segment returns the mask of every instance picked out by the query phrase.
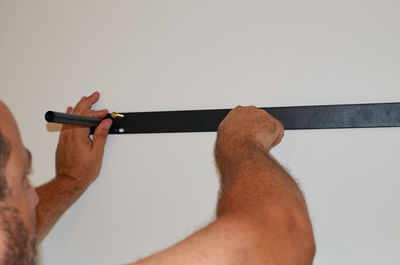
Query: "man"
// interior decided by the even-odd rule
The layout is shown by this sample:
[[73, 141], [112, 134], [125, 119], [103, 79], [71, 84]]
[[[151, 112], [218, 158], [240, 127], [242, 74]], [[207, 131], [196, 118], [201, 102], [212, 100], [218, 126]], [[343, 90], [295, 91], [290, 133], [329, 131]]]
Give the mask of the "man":
[[[34, 264], [34, 250], [35, 238], [41, 240], [62, 214], [87, 188], [90, 184], [99, 174], [101, 166], [104, 148], [111, 120], [106, 118], [97, 128], [94, 135], [93, 141], [89, 140], [89, 128], [79, 128], [72, 126], [65, 126], [61, 133], [56, 156], [56, 177], [51, 181], [35, 190], [30, 186], [27, 178], [31, 165], [31, 154], [23, 145], [16, 122], [7, 107], [0, 100], [0, 231], [0, 264], [17, 265]], [[89, 109], [98, 99], [100, 94], [95, 93], [88, 97], [83, 97], [74, 109], [68, 108], [66, 112], [102, 118], [106, 116], [108, 110], [95, 111]], [[35, 210], [37, 204], [35, 217]]]
[[[215, 149], [216, 162], [220, 172], [221, 187], [217, 210], [217, 217], [215, 221], [172, 247], [132, 264], [144, 265], [183, 264], [216, 264], [220, 265], [249, 264], [312, 264], [315, 248], [312, 229], [304, 199], [300, 190], [295, 182], [285, 170], [270, 156], [269, 151], [281, 141], [284, 130], [281, 124], [266, 112], [253, 107], [238, 107], [231, 111], [219, 126]], [[95, 130], [93, 141], [89, 138], [89, 129], [76, 126], [63, 126], [56, 154], [56, 178], [34, 191], [27, 181], [31, 160], [29, 151], [24, 147], [15, 121], [11, 113], [4, 104], [0, 102], [0, 201], [0, 264], [15, 265], [34, 265], [35, 238], [42, 239], [61, 215], [87, 188], [98, 177], [101, 167], [104, 148], [111, 120], [104, 119]], [[99, 99], [99, 92], [83, 98], [74, 108], [68, 107], [67, 113], [104, 118], [108, 110], [97, 111], [91, 110], [92, 105]]]

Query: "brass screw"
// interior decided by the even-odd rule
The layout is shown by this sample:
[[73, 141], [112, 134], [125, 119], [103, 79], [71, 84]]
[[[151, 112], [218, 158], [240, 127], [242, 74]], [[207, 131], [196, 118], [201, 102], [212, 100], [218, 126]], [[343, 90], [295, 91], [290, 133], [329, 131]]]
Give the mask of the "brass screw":
[[111, 115], [112, 118], [124, 118], [124, 115], [123, 114], [115, 113], [117, 112], [112, 112]]

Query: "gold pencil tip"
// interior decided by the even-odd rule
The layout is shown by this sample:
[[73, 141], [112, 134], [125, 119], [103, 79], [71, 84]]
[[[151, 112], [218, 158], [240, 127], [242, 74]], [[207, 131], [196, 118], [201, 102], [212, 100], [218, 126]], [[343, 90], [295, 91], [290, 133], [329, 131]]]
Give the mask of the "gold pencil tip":
[[117, 112], [112, 112], [111, 115], [112, 118], [124, 118], [124, 115], [123, 114], [115, 113]]

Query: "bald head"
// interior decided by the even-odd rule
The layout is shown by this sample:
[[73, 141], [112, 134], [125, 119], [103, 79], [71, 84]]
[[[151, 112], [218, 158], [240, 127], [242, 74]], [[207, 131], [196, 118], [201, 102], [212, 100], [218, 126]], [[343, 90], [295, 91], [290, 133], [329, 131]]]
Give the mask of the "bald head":
[[0, 100], [0, 133], [1, 133], [7, 138], [11, 141], [11, 144], [16, 143], [16, 144], [21, 142], [21, 138], [17, 124], [11, 112], [8, 107], [4, 104], [4, 102]]
[[10, 144], [7, 138], [3, 135], [1, 131], [0, 132], [0, 201], [4, 200], [5, 196], [6, 196], [7, 188], [8, 187], [5, 175], [5, 170], [10, 153]]
[[5, 174], [7, 162], [8, 162], [11, 150], [11, 146], [10, 135], [13, 135], [14, 131], [14, 137], [12, 137], [14, 141], [20, 139], [19, 131], [15, 120], [11, 112], [5, 104], [0, 100], [0, 115], [1, 119], [0, 120], [0, 200], [4, 200], [8, 186]]
[[0, 118], [1, 116], [0, 123], [0, 200], [4, 200], [6, 194], [7, 188], [7, 183], [5, 175], [5, 170], [10, 154], [11, 144], [7, 136], [13, 129], [12, 127], [16, 126], [16, 123], [10, 111], [4, 103], [0, 99]]

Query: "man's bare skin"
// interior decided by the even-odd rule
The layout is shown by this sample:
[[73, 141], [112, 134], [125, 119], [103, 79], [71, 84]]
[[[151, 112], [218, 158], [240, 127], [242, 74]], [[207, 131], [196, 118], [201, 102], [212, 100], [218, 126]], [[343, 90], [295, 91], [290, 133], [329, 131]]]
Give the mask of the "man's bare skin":
[[294, 180], [270, 155], [269, 151], [281, 141], [284, 131], [282, 124], [267, 113], [254, 107], [237, 107], [229, 114], [219, 126], [217, 139], [215, 147], [215, 156], [221, 179], [220, 196], [217, 209], [217, 218], [214, 222], [170, 248], [133, 264], [144, 265], [200, 264], [209, 265], [251, 265], [280, 264], [289, 265], [312, 264], [315, 251], [315, 247], [312, 229], [305, 202], [301, 192]]
[[[315, 247], [312, 229], [304, 199], [296, 183], [290, 176], [270, 155], [269, 151], [281, 141], [284, 131], [281, 124], [266, 112], [253, 107], [238, 107], [229, 113], [219, 127], [215, 149], [215, 155], [221, 181], [220, 196], [217, 207], [217, 218], [211, 224], [171, 247], [144, 259], [131, 264], [147, 265], [156, 264], [208, 264], [228, 265], [243, 264], [255, 265], [260, 264], [312, 264], [315, 251]], [[29, 185], [20, 185], [30, 166], [30, 154], [24, 146], [15, 121], [7, 107], [0, 101], [0, 131], [11, 143], [11, 153], [6, 172], [7, 181], [13, 193], [4, 201], [14, 207], [20, 218], [27, 227], [32, 239], [34, 234], [41, 240], [70, 205], [74, 203], [96, 178], [100, 172], [105, 145], [111, 120], [105, 119], [96, 129], [93, 140], [89, 136], [89, 129], [77, 126], [63, 126], [56, 154], [56, 177], [48, 183], [36, 189], [39, 199], [37, 205], [37, 196]], [[67, 112], [93, 117], [104, 118], [108, 111], [104, 110], [97, 111], [91, 110], [92, 105], [100, 98], [97, 92], [88, 97], [84, 97], [74, 108], [68, 107]], [[0, 265], [2, 260], [2, 253], [6, 253], [5, 244], [0, 238]], [[36, 225], [33, 217], [36, 213]]]
[[[97, 177], [101, 169], [105, 143], [108, 135], [108, 130], [112, 122], [110, 119], [105, 119], [98, 126], [94, 134], [93, 141], [89, 138], [90, 129], [86, 127], [64, 125], [59, 137], [59, 141], [56, 153], [56, 177], [48, 183], [37, 188], [36, 191], [40, 199], [38, 206], [36, 208], [37, 238], [41, 241], [58, 219], [84, 192]], [[100, 118], [104, 118], [108, 113], [106, 109], [97, 111], [91, 110], [92, 105], [98, 101], [100, 95], [97, 92], [88, 97], [83, 97], [74, 108], [68, 107], [66, 113]]]

